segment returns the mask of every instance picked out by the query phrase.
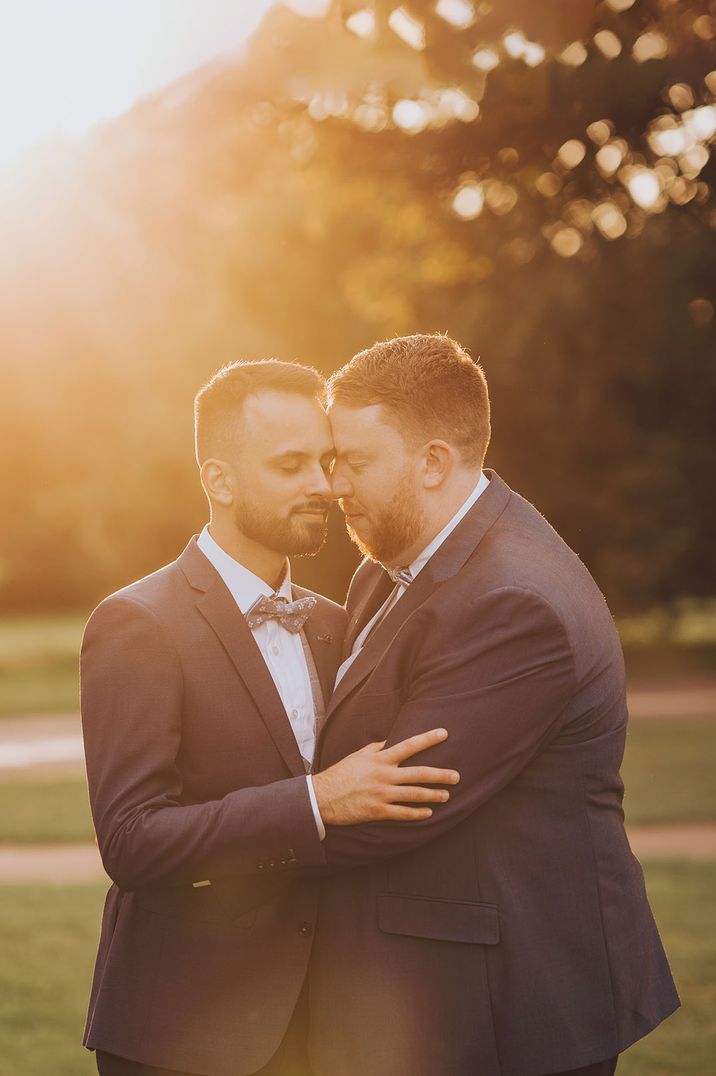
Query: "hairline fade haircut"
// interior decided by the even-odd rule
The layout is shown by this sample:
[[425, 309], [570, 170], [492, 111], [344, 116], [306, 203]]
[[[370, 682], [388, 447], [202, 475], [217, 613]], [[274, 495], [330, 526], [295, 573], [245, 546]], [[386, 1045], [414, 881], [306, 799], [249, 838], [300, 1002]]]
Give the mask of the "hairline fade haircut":
[[199, 465], [216, 454], [216, 449], [228, 443], [235, 434], [245, 402], [250, 397], [264, 391], [275, 391], [291, 393], [314, 399], [323, 405], [325, 398], [325, 379], [314, 367], [272, 359], [253, 361], [236, 361], [219, 369], [199, 391], [194, 401], [195, 451]]
[[490, 406], [486, 380], [482, 369], [457, 342], [442, 334], [415, 334], [379, 342], [357, 354], [327, 380], [328, 405], [339, 404], [357, 408], [380, 404], [385, 408], [387, 417], [405, 438], [419, 444], [435, 438], [441, 439], [458, 449], [462, 462], [467, 466], [481, 466], [490, 440]]

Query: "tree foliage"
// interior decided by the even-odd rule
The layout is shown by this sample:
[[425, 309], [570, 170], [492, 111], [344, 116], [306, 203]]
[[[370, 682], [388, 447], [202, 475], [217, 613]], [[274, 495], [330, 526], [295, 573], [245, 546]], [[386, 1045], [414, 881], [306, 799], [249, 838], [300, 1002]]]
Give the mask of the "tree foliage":
[[[333, 4], [324, 18], [308, 19], [279, 6], [271, 11], [244, 56], [219, 59], [97, 130], [86, 144], [39, 155], [1, 190], [0, 317], [4, 389], [0, 413], [7, 448], [0, 466], [7, 525], [0, 536], [0, 594], [10, 607], [84, 605], [174, 555], [204, 515], [191, 450], [191, 399], [200, 382], [226, 360], [274, 355], [313, 363], [328, 373], [372, 340], [407, 331], [449, 331], [483, 360], [494, 400], [494, 440], [488, 462], [545, 513], [586, 561], [616, 608], [630, 609], [716, 591], [713, 418], [716, 383], [714, 336], [716, 217], [713, 198], [716, 121], [716, 5], [705, 0], [610, 0], [606, 3], [447, 0], [393, 3]], [[331, 548], [316, 562], [298, 564], [298, 577], [340, 596], [355, 559], [337, 527]]]

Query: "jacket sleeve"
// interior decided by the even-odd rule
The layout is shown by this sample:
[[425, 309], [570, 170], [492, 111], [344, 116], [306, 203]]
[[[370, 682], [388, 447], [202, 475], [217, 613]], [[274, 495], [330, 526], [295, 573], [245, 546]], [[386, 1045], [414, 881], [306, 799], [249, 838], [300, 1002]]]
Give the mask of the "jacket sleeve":
[[405, 853], [455, 827], [518, 774], [558, 731], [561, 717], [575, 689], [571, 648], [564, 628], [551, 606], [540, 595], [517, 588], [502, 588], [472, 600], [469, 596], [450, 621], [445, 612], [426, 616], [420, 649], [413, 659], [410, 685], [386, 741], [388, 745], [436, 727], [445, 727], [450, 735], [444, 743], [407, 761], [404, 766], [423, 764], [459, 769], [461, 783], [451, 788], [449, 803], [433, 806], [432, 818], [418, 822], [377, 822], [348, 827], [327, 827], [326, 858], [332, 866], [360, 865]]
[[302, 776], [234, 791], [216, 801], [182, 805], [183, 780], [177, 762], [181, 747], [183, 680], [180, 658], [164, 626], [151, 610], [129, 597], [113, 596], [96, 609], [85, 630], [81, 655], [81, 707], [90, 800], [101, 856], [107, 873], [121, 888], [130, 889], [157, 883], [191, 882], [225, 874], [253, 873], [268, 865], [290, 868], [324, 863], [324, 855], [311, 808], [306, 779]]

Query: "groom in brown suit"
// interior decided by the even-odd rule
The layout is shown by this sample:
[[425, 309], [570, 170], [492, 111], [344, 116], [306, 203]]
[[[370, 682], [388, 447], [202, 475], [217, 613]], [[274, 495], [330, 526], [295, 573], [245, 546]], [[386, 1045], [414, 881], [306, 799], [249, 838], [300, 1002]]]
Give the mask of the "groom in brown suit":
[[84, 636], [81, 664], [81, 704], [91, 805], [102, 859], [113, 882], [107, 897], [85, 1036], [103, 1076], [170, 1076], [179, 1072], [208, 1076], [307, 1076], [305, 979], [315, 926], [318, 888], [302, 869], [325, 863], [322, 814], [341, 824], [379, 819], [416, 823], [449, 793], [423, 785], [453, 783], [452, 772], [398, 764], [444, 737], [439, 729], [387, 751], [372, 743], [332, 767], [333, 789], [314, 789], [311, 774], [315, 743], [339, 661], [345, 624], [345, 610], [292, 584], [287, 556], [315, 554], [324, 539], [333, 447], [317, 372], [290, 363], [235, 363], [219, 372], [196, 398], [196, 449], [212, 520], [174, 562], [107, 598], [92, 615]]
[[[424, 756], [431, 764], [459, 766], [462, 781], [430, 819], [402, 828], [388, 821], [340, 828], [328, 805], [326, 852], [329, 865], [351, 868], [329, 878], [322, 891], [311, 973], [311, 1059], [316, 1076], [609, 1076], [620, 1053], [671, 1013], [679, 1003], [645, 893], [641, 867], [630, 851], [623, 824], [621, 766], [627, 723], [624, 670], [619, 640], [605, 602], [585, 567], [536, 510], [482, 464], [490, 433], [487, 387], [481, 371], [455, 342], [445, 337], [416, 335], [379, 344], [358, 355], [329, 381], [329, 410], [337, 454], [332, 483], [353, 538], [366, 555], [349, 589], [346, 649], [318, 748], [321, 768], [374, 739], [393, 743], [442, 723], [450, 739]], [[341, 777], [330, 769], [316, 775], [316, 789], [327, 790]]]

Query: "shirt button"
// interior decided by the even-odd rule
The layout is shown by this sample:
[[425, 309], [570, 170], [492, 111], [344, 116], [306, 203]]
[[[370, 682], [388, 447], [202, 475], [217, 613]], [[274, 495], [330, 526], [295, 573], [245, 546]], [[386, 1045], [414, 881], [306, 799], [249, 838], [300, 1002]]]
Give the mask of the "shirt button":
[[298, 718], [299, 714], [297, 709], [294, 708], [291, 712], [291, 716], [295, 719], [296, 718]]
[[272, 653], [275, 655], [279, 655], [280, 651], [280, 649], [277, 645], [273, 645], [272, 648]]
[[310, 923], [304, 922], [301, 926], [299, 931], [301, 935], [307, 937], [312, 935], [313, 929]]

